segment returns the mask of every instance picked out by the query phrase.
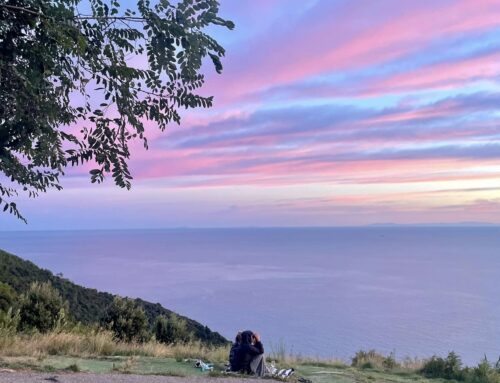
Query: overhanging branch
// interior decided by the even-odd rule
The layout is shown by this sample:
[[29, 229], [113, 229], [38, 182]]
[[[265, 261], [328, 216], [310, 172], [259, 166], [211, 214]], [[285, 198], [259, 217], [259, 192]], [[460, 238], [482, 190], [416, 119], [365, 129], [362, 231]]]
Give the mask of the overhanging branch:
[[[73, 19], [76, 20], [118, 20], [136, 22], [145, 22], [147, 19], [141, 17], [127, 16], [96, 16], [84, 15], [82, 16], [74, 16]], [[47, 17], [43, 13], [26, 8], [17, 6], [4, 4], [0, 4], [0, 8], [3, 8], [14, 11], [18, 11], [28, 13], [40, 17]]]

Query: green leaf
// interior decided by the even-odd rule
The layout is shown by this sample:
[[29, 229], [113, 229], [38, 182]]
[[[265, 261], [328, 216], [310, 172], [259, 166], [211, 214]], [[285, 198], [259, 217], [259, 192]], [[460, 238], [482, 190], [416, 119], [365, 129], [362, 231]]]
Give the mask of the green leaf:
[[[147, 117], [163, 130], [171, 120], [180, 123], [179, 109], [211, 106], [211, 99], [198, 96], [194, 91], [203, 85], [202, 62], [208, 54], [218, 73], [222, 71], [221, 59], [225, 51], [208, 33], [210, 24], [233, 28], [234, 24], [220, 17], [217, 0], [187, 0], [171, 3], [166, 0], [159, 0], [153, 5], [147, 0], [136, 0], [137, 13], [128, 9], [122, 11], [118, 0], [91, 0], [88, 18], [75, 20], [75, 2], [64, 0], [39, 2], [44, 14], [38, 18], [29, 17], [22, 12], [1, 10], [3, 18], [0, 28], [0, 51], [9, 57], [1, 61], [2, 79], [0, 86], [0, 99], [2, 103], [2, 130], [0, 134], [0, 149], [3, 149], [0, 171], [14, 188], [8, 188], [0, 182], [0, 195], [16, 199], [18, 191], [32, 197], [52, 189], [60, 190], [59, 179], [67, 166], [79, 166], [89, 161], [95, 161], [98, 168], [90, 171], [91, 182], [101, 182], [111, 169], [116, 185], [130, 189], [132, 176], [126, 166], [130, 155], [130, 141], [139, 138], [148, 149], [144, 121]], [[134, 68], [131, 57], [144, 54], [147, 58], [147, 69]], [[3, 212], [8, 212], [23, 220], [14, 203], [3, 200]], [[85, 123], [80, 135], [65, 134], [64, 128]], [[109, 16], [134, 17], [125, 24], [110, 22]], [[18, 65], [6, 65], [14, 56]], [[112, 102], [117, 109], [108, 110]]]

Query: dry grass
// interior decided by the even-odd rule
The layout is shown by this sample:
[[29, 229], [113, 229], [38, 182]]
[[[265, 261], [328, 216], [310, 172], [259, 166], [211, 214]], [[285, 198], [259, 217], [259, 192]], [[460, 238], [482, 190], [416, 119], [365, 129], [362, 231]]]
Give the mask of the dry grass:
[[347, 368], [348, 366], [345, 361], [338, 358], [311, 357], [293, 353], [293, 349], [289, 349], [283, 341], [281, 341], [275, 344], [271, 344], [270, 351], [267, 356], [268, 361], [274, 361], [281, 365], [290, 366], [304, 364], [302, 365], [322, 366], [326, 367]]
[[127, 358], [127, 359], [123, 364], [116, 366], [113, 363], [113, 370], [125, 373], [131, 373], [133, 367], [137, 366], [138, 356], [132, 356]]
[[[197, 342], [168, 345], [154, 341], [143, 343], [133, 343], [121, 342], [114, 340], [112, 332], [95, 329], [86, 331], [56, 331], [45, 334], [36, 333], [30, 334], [1, 334], [0, 339], [0, 357], [27, 357], [41, 360], [49, 355], [71, 356], [75, 357], [94, 358], [113, 356], [129, 356], [131, 362], [135, 361], [134, 357], [143, 356], [169, 358], [174, 358], [179, 361], [187, 359], [200, 359], [221, 364], [227, 362], [230, 346], [210, 347]], [[276, 348], [268, 354], [268, 359], [275, 361], [280, 365], [291, 366], [302, 364], [343, 368], [347, 367], [345, 362], [335, 359], [304, 357], [286, 352], [285, 347], [281, 346], [277, 353]]]
[[92, 331], [86, 334], [70, 332], [55, 332], [44, 334], [37, 333], [28, 335], [24, 334], [18, 334], [4, 335], [0, 337], [0, 356], [24, 356], [38, 358], [42, 358], [47, 355], [61, 355], [85, 357], [120, 356], [137, 356], [170, 357], [178, 359], [195, 358], [201, 358], [215, 362], [226, 362], [229, 351], [229, 347], [208, 347], [196, 342], [188, 344], [167, 345], [153, 341], [145, 343], [128, 343], [115, 341], [111, 333], [106, 331]]
[[309, 357], [296, 356], [292, 357], [286, 358], [284, 363], [288, 365], [307, 365], [321, 367], [329, 367], [341, 369], [348, 368], [348, 364], [343, 360], [339, 358], [331, 357], [333, 358], [325, 358], [315, 357], [317, 358]]
[[[145, 343], [131, 343], [115, 341], [111, 332], [97, 329], [87, 329], [84, 331], [56, 331], [45, 334], [35, 333], [31, 334], [13, 333], [0, 333], [0, 357], [25, 357], [42, 360], [49, 355], [70, 356], [88, 358], [95, 358], [111, 356], [129, 356], [131, 365], [135, 361], [135, 357], [140, 356], [168, 358], [174, 358], [178, 361], [189, 359], [200, 359], [221, 364], [227, 361], [230, 346], [216, 347], [210, 347], [197, 342], [182, 344], [167, 345], [153, 340]], [[345, 361], [335, 358], [309, 357], [290, 353], [282, 342], [277, 346], [271, 347], [267, 357], [268, 361], [274, 361], [282, 366], [291, 366], [306, 365], [342, 369], [350, 367]], [[359, 351], [353, 359], [352, 366], [363, 369], [368, 368], [380, 370], [388, 370], [410, 372], [419, 371], [423, 364], [422, 360], [407, 358], [397, 362], [393, 366], [389, 366], [390, 356], [385, 356], [373, 351]]]
[[205, 346], [198, 342], [194, 342], [194, 343], [174, 345], [170, 346], [174, 356], [177, 360], [181, 360], [189, 358], [198, 358], [209, 361], [222, 363], [227, 361], [230, 349], [230, 346], [210, 347]]
[[364, 369], [375, 369], [379, 370], [392, 369], [396, 366], [396, 362], [392, 354], [390, 356], [386, 356], [374, 350], [365, 351], [363, 350], [359, 350], [352, 359], [351, 366]]
[[405, 357], [400, 363], [401, 368], [406, 371], [415, 372], [420, 371], [423, 367], [426, 361], [427, 360], [419, 358], [415, 358]]

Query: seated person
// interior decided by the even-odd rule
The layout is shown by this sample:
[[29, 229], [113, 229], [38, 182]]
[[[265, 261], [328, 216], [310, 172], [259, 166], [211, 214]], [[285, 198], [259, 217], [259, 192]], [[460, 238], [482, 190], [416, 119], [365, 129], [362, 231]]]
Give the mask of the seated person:
[[231, 367], [233, 371], [239, 371], [244, 373], [257, 375], [258, 377], [264, 376], [267, 370], [265, 364], [264, 353], [264, 349], [260, 339], [260, 335], [251, 331], [245, 331], [241, 333], [241, 343], [235, 353], [234, 368], [233, 365]]
[[229, 370], [235, 372], [241, 370], [240, 366], [238, 365], [238, 361], [236, 360], [237, 352], [241, 344], [241, 338], [242, 340], [241, 332], [238, 332], [235, 338], [235, 340], [231, 347], [229, 357], [229, 366], [230, 364]]

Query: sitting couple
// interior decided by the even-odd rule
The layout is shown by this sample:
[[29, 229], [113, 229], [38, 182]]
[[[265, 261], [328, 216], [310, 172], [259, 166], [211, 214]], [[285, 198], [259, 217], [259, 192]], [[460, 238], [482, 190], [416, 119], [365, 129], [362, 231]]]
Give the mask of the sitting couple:
[[256, 375], [260, 377], [264, 376], [267, 371], [265, 364], [264, 349], [260, 339], [260, 335], [251, 331], [238, 332], [234, 343], [231, 348], [229, 359], [230, 367], [230, 371]]

